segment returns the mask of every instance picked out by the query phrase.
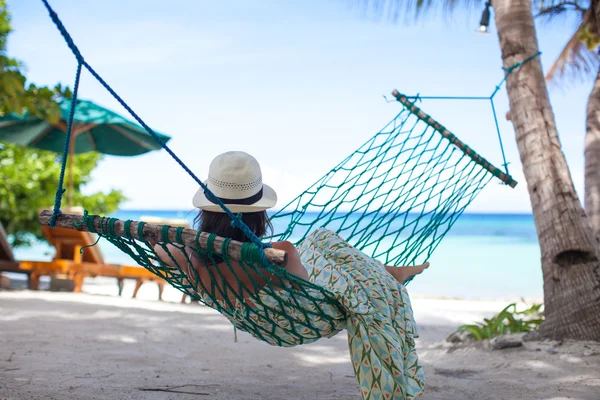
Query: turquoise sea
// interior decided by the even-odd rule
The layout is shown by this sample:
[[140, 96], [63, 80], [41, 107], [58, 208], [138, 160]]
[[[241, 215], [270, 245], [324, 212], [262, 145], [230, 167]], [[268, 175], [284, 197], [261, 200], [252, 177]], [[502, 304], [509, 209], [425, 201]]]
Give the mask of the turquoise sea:
[[[432, 266], [408, 285], [409, 292], [414, 295], [423, 295], [441, 297], [479, 298], [541, 298], [543, 293], [540, 254], [532, 215], [522, 214], [464, 214], [458, 220], [439, 246], [430, 261]], [[110, 215], [117, 218], [138, 220], [145, 216], [186, 219], [192, 224], [196, 211], [134, 210], [123, 210]], [[46, 244], [36, 243], [33, 246], [15, 249], [15, 255], [21, 260], [50, 260], [54, 251]], [[122, 264], [132, 263], [129, 257], [108, 242], [101, 240], [99, 244], [107, 262]], [[275, 232], [281, 231], [283, 227], [275, 225]], [[278, 225], [286, 222], [281, 220]]]

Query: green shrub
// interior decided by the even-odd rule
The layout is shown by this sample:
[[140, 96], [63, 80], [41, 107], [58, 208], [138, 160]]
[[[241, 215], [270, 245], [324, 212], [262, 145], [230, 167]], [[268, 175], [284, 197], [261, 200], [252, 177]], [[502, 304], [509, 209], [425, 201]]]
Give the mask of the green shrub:
[[497, 315], [488, 319], [486, 317], [483, 322], [477, 322], [474, 324], [468, 324], [460, 326], [454, 333], [467, 332], [469, 336], [476, 340], [490, 339], [503, 334], [514, 333], [529, 332], [537, 329], [543, 320], [542, 304], [534, 304], [524, 311], [518, 311], [515, 302], [506, 307]]

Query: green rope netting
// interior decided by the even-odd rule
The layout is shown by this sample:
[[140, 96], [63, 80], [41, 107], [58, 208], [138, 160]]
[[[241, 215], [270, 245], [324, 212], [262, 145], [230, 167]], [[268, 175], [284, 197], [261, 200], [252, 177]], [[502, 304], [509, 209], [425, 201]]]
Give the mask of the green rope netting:
[[[310, 233], [322, 227], [336, 232], [354, 246], [387, 265], [410, 265], [426, 261], [467, 206], [492, 178], [499, 175], [507, 183], [514, 183], [510, 177], [502, 174], [411, 103], [404, 103], [405, 107], [389, 124], [317, 182], [272, 217], [275, 226], [283, 220], [288, 227], [266, 239], [274, 240], [292, 240], [299, 246]], [[183, 228], [177, 228], [174, 241], [168, 237], [170, 226], [163, 226], [161, 237], [152, 242], [133, 239], [131, 232], [137, 229], [138, 237], [143, 238], [144, 222], [125, 221], [125, 235], [115, 235], [114, 219], [102, 218], [101, 229], [94, 229], [93, 218], [86, 216], [84, 220], [91, 231], [95, 231], [133, 258], [138, 263], [192, 298], [218, 310], [238, 328], [274, 345], [289, 346], [310, 342], [344, 329], [344, 310], [334, 292], [293, 275], [266, 260], [264, 250], [255, 244], [243, 243], [239, 263], [230, 260], [230, 239], [221, 240], [220, 248], [215, 248], [215, 235], [209, 235], [205, 250], [198, 241], [201, 233], [196, 233], [196, 245], [185, 247], [182, 238]], [[204, 268], [190, 268], [194, 257]]]
[[324, 227], [337, 233], [358, 249], [388, 265], [409, 265], [428, 260], [445, 235], [464, 210], [493, 176], [490, 172], [429, 125], [416, 116], [418, 109], [412, 112], [405, 107], [388, 125], [357, 150], [270, 219], [275, 223], [280, 219], [290, 220], [287, 230], [273, 236], [272, 240], [286, 240], [294, 237], [299, 245], [305, 237], [317, 227]]
[[[427, 260], [463, 211], [488, 182], [495, 176], [513, 187], [516, 183], [476, 153], [403, 96], [394, 91], [394, 95], [404, 108], [387, 126], [279, 212], [272, 217], [273, 226], [285, 226], [267, 240], [291, 240], [301, 247], [311, 233], [322, 227], [336, 232], [356, 248], [388, 265], [409, 265]], [[313, 283], [290, 274], [286, 269], [267, 261], [265, 244], [215, 196], [216, 201], [232, 220], [232, 225], [243, 231], [252, 243], [240, 243], [199, 232], [163, 226], [160, 233], [145, 231], [145, 223], [85, 215], [81, 223], [125, 252], [139, 264], [191, 297], [221, 312], [237, 327], [270, 344], [288, 346], [305, 343], [334, 334], [345, 327], [346, 318], [343, 304], [347, 299], [334, 287]], [[85, 68], [209, 195], [214, 196], [194, 174], [100, 76], [83, 57], [67, 30], [46, 0], [41, 0], [77, 60], [77, 70], [57, 194], [49, 225], [54, 228], [59, 218], [64, 176], [81, 72]], [[536, 57], [539, 53], [508, 69], [506, 76], [514, 69]], [[190, 234], [196, 237], [190, 242]]]
[[[204, 249], [198, 241], [202, 232], [196, 232], [196, 249], [184, 245], [182, 238], [183, 228], [174, 228], [167, 225], [162, 226], [161, 235], [157, 242], [135, 239], [130, 233], [135, 230], [138, 238], [143, 238], [145, 223], [129, 220], [124, 222], [124, 236], [115, 232], [116, 219], [86, 214], [83, 219], [88, 231], [97, 233], [134, 259], [137, 263], [189, 296], [221, 312], [238, 328], [248, 332], [259, 339], [278, 346], [292, 346], [312, 341], [339, 331], [344, 317], [344, 313], [335, 296], [324, 288], [297, 277], [281, 267], [265, 262], [263, 249], [252, 243], [242, 243], [240, 260], [233, 262], [229, 258], [230, 239], [225, 238], [217, 252]], [[193, 258], [203, 263], [204, 269], [189, 268]], [[215, 235], [210, 233], [206, 247], [215, 249]], [[176, 229], [175, 242], [169, 236], [169, 230]], [[94, 225], [95, 218], [100, 218], [100, 229]], [[165, 253], [162, 257], [158, 254], [161, 250]]]

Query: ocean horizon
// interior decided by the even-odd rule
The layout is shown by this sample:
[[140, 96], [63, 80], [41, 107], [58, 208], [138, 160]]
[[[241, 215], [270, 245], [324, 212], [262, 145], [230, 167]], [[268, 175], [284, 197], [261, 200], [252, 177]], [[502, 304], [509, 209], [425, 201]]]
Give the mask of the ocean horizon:
[[[522, 297], [528, 299], [541, 299], [543, 294], [543, 285], [540, 254], [537, 235], [532, 214], [522, 213], [499, 213], [469, 212], [462, 215], [456, 222], [439, 245], [430, 259], [431, 267], [408, 284], [408, 290], [412, 295], [474, 299], [478, 298], [511, 299]], [[148, 217], [167, 219], [184, 219], [192, 226], [193, 220], [197, 213], [196, 209], [184, 210], [168, 210], [136, 209], [132, 208], [120, 210], [109, 215], [113, 218], [138, 220]], [[36, 241], [31, 246], [15, 248], [15, 256], [21, 260], [50, 260], [54, 253], [52, 248], [45, 243]], [[127, 255], [105, 240], [98, 242], [106, 262], [125, 265], [134, 263]], [[284, 219], [275, 223], [275, 232], [279, 232], [287, 223]], [[310, 211], [305, 217], [310, 218]]]

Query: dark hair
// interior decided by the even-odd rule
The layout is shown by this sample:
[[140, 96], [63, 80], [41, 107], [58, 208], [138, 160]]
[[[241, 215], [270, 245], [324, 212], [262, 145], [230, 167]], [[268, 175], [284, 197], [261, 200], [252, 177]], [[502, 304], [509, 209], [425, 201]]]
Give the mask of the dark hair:
[[[222, 237], [231, 239], [242, 242], [250, 242], [250, 239], [244, 234], [242, 230], [231, 225], [231, 219], [226, 213], [215, 212], [200, 210], [194, 221], [196, 228], [201, 231], [215, 234]], [[272, 225], [266, 211], [242, 213], [242, 220], [250, 229], [254, 234], [260, 238], [266, 234], [268, 230], [272, 233], [273, 229]]]

